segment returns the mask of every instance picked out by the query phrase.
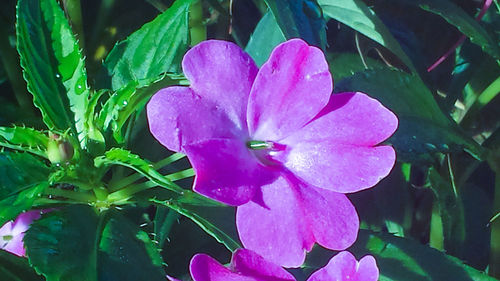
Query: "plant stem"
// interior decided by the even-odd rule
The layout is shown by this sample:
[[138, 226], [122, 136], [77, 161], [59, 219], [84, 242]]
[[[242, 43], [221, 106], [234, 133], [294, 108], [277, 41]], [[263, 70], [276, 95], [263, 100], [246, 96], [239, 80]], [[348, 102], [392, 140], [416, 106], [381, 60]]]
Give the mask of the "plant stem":
[[131, 197], [133, 195], [137, 193], [148, 189], [157, 186], [157, 184], [149, 181], [144, 183], [131, 185], [123, 189], [114, 192], [108, 195], [107, 200], [114, 203], [114, 202], [125, 201]]
[[95, 196], [89, 193], [83, 192], [78, 192], [56, 188], [49, 188], [44, 191], [45, 196], [46, 195], [60, 197], [62, 197], [76, 201], [76, 202], [89, 203], [95, 202], [96, 200]]
[[80, 48], [84, 49], [84, 35], [82, 19], [81, 6], [80, 0], [63, 0], [62, 2], [65, 10], [67, 14], [71, 21], [72, 28], [74, 33], [76, 33], [77, 37], [79, 41]]
[[[145, 176], [139, 173], [135, 173], [131, 175], [123, 178], [111, 184], [110, 184], [109, 188], [111, 191], [115, 191], [120, 189], [126, 186], [131, 184]], [[153, 168], [157, 170], [162, 168], [178, 160], [183, 158], [185, 155], [180, 153], [175, 153], [161, 160], [153, 165]]]

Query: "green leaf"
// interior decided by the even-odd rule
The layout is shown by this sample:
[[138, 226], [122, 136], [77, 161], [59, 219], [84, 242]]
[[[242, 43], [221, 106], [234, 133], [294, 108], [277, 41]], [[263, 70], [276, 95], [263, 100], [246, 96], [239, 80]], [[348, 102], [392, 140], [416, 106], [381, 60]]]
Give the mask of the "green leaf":
[[36, 157], [27, 153], [0, 152], [0, 225], [2, 225], [7, 221], [16, 217], [21, 212], [30, 208], [33, 202], [47, 186], [47, 178], [50, 172], [48, 167]]
[[28, 230], [25, 235], [24, 240], [26, 251], [29, 261], [33, 266], [37, 272], [45, 276], [47, 281], [75, 281], [80, 280], [93, 281], [97, 281], [97, 249], [96, 245], [98, 236], [98, 225], [99, 219], [94, 210], [88, 206], [75, 205], [44, 214], [41, 219], [35, 221]]
[[178, 193], [183, 194], [184, 190], [172, 182], [168, 175], [164, 176], [154, 169], [153, 164], [148, 161], [143, 159], [127, 150], [119, 148], [114, 148], [104, 153], [104, 156], [101, 156], [94, 159], [94, 163], [96, 167], [115, 165], [119, 165], [127, 167], [132, 169], [140, 173], [153, 182], [158, 185]]
[[70, 128], [74, 131], [80, 142], [85, 146], [86, 133], [84, 129], [84, 113], [87, 107], [89, 91], [87, 85], [84, 62], [77, 42], [62, 11], [55, 0], [19, 0], [17, 8], [17, 22], [16, 29], [18, 50], [24, 72], [24, 77], [28, 85], [28, 89], [33, 95], [35, 105], [41, 110], [44, 122], [49, 128], [64, 131]]
[[20, 192], [10, 196], [0, 201], [0, 225], [2, 225], [6, 222], [13, 219], [22, 212], [30, 209], [37, 198], [39, 198], [41, 195], [49, 186], [48, 182], [42, 182], [31, 187], [21, 190]]
[[165, 274], [162, 268], [162, 260], [159, 251], [146, 233], [133, 224], [126, 218], [114, 211], [112, 213], [103, 230], [99, 246], [99, 280], [118, 281], [125, 281], [127, 280], [134, 281], [138, 280], [165, 281]]
[[396, 114], [399, 120], [399, 126], [397, 132], [387, 141], [395, 147], [399, 160], [406, 162], [432, 161], [431, 154], [437, 152], [445, 152], [458, 151], [463, 149], [478, 158], [482, 158], [483, 150], [478, 144], [461, 132], [457, 125], [444, 115], [430, 92], [420, 79], [413, 75], [390, 69], [376, 69], [359, 72], [350, 77], [340, 80], [335, 86], [335, 92], [352, 91], [358, 91], [363, 92], [377, 99]]
[[376, 259], [381, 275], [379, 280], [392, 280], [396, 281], [405, 280], [440, 280], [473, 281], [494, 281], [495, 279], [465, 264], [457, 258], [447, 255], [437, 250], [409, 239], [401, 238], [386, 234], [379, 234], [367, 231], [361, 230], [355, 245], [350, 250], [358, 257], [368, 254], [373, 255]]
[[320, 8], [315, 0], [285, 1], [287, 0], [265, 0], [276, 20], [284, 35], [288, 39], [297, 38], [301, 38], [308, 42], [309, 44], [317, 46], [324, 50], [326, 47], [326, 24]]
[[[201, 212], [196, 212], [194, 207], [187, 204], [181, 204], [173, 200], [167, 200], [163, 201], [155, 199], [150, 199], [150, 201], [156, 204], [167, 207], [189, 218], [199, 226], [207, 233], [216, 239], [219, 243], [223, 244], [226, 248], [232, 252], [241, 247], [241, 245], [236, 241], [228, 234], [213, 223], [201, 215]], [[205, 209], [202, 213], [206, 215], [213, 213], [216, 208], [222, 208], [220, 207], [210, 207]]]
[[24, 257], [19, 257], [5, 251], [0, 251], [0, 275], [3, 281], [44, 281], [43, 277], [37, 274], [29, 265], [27, 261]]
[[157, 17], [152, 21], [146, 24], [123, 41], [119, 42], [111, 51], [107, 57], [104, 64], [112, 78], [112, 89], [117, 90], [127, 85], [133, 81], [137, 82], [139, 87], [145, 86], [158, 79], [160, 75], [168, 71], [177, 70], [180, 62], [187, 48], [189, 35], [188, 24], [188, 11], [192, 0], [177, 0], [171, 7]]
[[455, 27], [470, 39], [472, 43], [476, 44], [482, 48], [487, 53], [497, 59], [500, 59], [500, 50], [495, 41], [490, 37], [486, 31], [476, 20], [471, 17], [462, 9], [451, 1], [445, 0], [436, 1], [434, 0], [413, 0], [409, 1], [404, 1], [413, 5], [417, 5], [421, 8], [425, 10], [440, 16]]
[[385, 47], [397, 56], [411, 69], [415, 72], [415, 67], [410, 59], [403, 50], [397, 40], [393, 36], [385, 25], [369, 7], [362, 0], [317, 0], [325, 15], [338, 21], [348, 26], [364, 35]]
[[45, 214], [42, 218], [34, 222], [26, 233], [24, 240], [29, 261], [37, 271], [45, 276], [47, 281], [74, 281], [119, 280], [123, 281], [150, 280], [165, 280], [165, 276], [161, 266], [161, 258], [158, 251], [146, 233], [142, 231], [114, 210], [98, 215], [94, 209], [89, 206], [75, 205]]
[[159, 90], [168, 86], [175, 84], [179, 80], [174, 80], [165, 75], [165, 76], [158, 79], [158, 80], [147, 86], [141, 87], [137, 81], [132, 81], [115, 92], [106, 102], [103, 106], [98, 118], [98, 124], [102, 127], [104, 131], [112, 132], [114, 138], [117, 143], [121, 144], [125, 141], [122, 129], [126, 122], [132, 115], [134, 113], [144, 108], [151, 96]]
[[367, 69], [371, 69], [386, 68], [386, 66], [379, 61], [369, 57], [364, 58], [366, 65], [366, 67], [363, 63], [363, 61], [359, 54], [355, 53], [335, 53], [327, 55], [327, 59], [329, 64], [330, 71], [335, 81], [339, 81], [342, 79], [352, 75], [355, 73], [363, 71]]
[[0, 146], [6, 147], [11, 149], [15, 149], [32, 153], [42, 157], [47, 158], [46, 152], [49, 139], [47, 135], [40, 131], [31, 128], [25, 127], [0, 127]]
[[273, 15], [269, 10], [262, 18], [257, 25], [245, 49], [245, 50], [254, 60], [259, 67], [268, 59], [270, 55], [272, 50], [279, 44], [287, 40], [286, 39], [282, 32]]

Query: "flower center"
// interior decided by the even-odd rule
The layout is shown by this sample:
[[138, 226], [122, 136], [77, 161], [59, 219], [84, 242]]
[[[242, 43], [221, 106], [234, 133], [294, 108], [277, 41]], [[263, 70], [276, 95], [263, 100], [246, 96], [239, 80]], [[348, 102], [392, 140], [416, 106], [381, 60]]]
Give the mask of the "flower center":
[[251, 140], [246, 142], [247, 147], [257, 158], [263, 164], [267, 166], [275, 166], [280, 165], [279, 156], [283, 154], [286, 149], [286, 145], [285, 145], [270, 141]]
[[272, 149], [274, 145], [272, 142], [267, 141], [251, 140], [246, 143], [246, 145], [249, 149], [254, 150]]

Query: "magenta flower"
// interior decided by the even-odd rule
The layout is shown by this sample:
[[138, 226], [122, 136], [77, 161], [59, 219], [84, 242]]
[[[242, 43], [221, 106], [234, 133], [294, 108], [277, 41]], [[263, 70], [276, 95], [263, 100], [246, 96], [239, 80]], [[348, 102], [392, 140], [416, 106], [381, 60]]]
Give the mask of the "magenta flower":
[[2, 249], [18, 256], [25, 256], [25, 250], [23, 241], [24, 235], [27, 230], [32, 222], [40, 217], [40, 211], [29, 211], [20, 214], [14, 221], [10, 221], [4, 224], [0, 229], [0, 249]]
[[[198, 254], [193, 257], [190, 264], [190, 272], [194, 281], [295, 281], [295, 278], [285, 270], [277, 265], [267, 261], [256, 253], [245, 249], [239, 249], [233, 253], [232, 261], [229, 267], [225, 267], [209, 256], [204, 254]], [[333, 257], [326, 266], [313, 273], [306, 281], [374, 281], [378, 280], [379, 272], [375, 260], [372, 256], [365, 256], [358, 263], [351, 253], [344, 251]], [[177, 281], [178, 280], [170, 277], [168, 279]]]
[[186, 153], [196, 173], [194, 190], [206, 196], [230, 205], [238, 206], [237, 215], [238, 232], [244, 246], [255, 251], [272, 262], [285, 266], [300, 266], [315, 242], [330, 249], [343, 250], [356, 240], [359, 222], [355, 209], [343, 193], [355, 192], [372, 186], [389, 173], [395, 161], [395, 153], [391, 146], [377, 146], [392, 134], [397, 126], [397, 118], [377, 101], [362, 93], [345, 93], [331, 95], [333, 84], [323, 52], [299, 39], [292, 39], [276, 47], [269, 59], [259, 70], [251, 58], [233, 43], [213, 40], [202, 42], [186, 53], [182, 63], [184, 73], [191, 83], [191, 87], [170, 87], [162, 90], [153, 96], [147, 107], [150, 130], [158, 141], [171, 150]]

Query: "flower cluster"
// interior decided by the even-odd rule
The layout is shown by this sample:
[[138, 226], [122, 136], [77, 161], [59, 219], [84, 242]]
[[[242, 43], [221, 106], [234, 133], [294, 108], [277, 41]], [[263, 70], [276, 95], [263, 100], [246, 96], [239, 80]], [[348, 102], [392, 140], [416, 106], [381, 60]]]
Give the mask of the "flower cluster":
[[265, 64], [259, 69], [251, 58], [234, 43], [214, 40], [202, 42], [186, 53], [182, 63], [184, 74], [191, 83], [189, 87], [168, 87], [155, 94], [146, 107], [150, 130], [156, 139], [170, 150], [186, 154], [196, 173], [194, 190], [208, 197], [237, 207], [236, 222], [240, 239], [246, 248], [256, 252], [270, 262], [287, 267], [299, 267], [304, 261], [306, 253], [317, 243], [329, 249], [344, 250], [356, 240], [360, 222], [355, 209], [345, 194], [362, 190], [373, 186], [389, 173], [395, 163], [395, 153], [392, 147], [380, 144], [396, 130], [398, 122], [396, 116], [377, 101], [360, 92], [332, 94], [333, 82], [324, 55], [318, 48], [308, 45], [300, 39], [292, 39], [276, 47]]
[[[194, 281], [290, 281], [297, 280], [288, 272], [276, 264], [270, 263], [254, 252], [246, 249], [239, 249], [233, 253], [231, 263], [228, 268], [224, 267], [215, 260], [209, 256], [204, 254], [198, 254], [193, 257], [190, 264], [190, 272]], [[327, 265], [313, 273], [306, 281], [338, 281], [342, 280], [357, 281], [374, 281], [378, 280], [379, 274], [375, 259], [371, 256], [365, 256], [358, 262], [352, 254], [346, 251], [339, 253], [331, 259]], [[168, 277], [172, 281], [178, 281], [176, 278]]]

